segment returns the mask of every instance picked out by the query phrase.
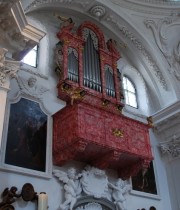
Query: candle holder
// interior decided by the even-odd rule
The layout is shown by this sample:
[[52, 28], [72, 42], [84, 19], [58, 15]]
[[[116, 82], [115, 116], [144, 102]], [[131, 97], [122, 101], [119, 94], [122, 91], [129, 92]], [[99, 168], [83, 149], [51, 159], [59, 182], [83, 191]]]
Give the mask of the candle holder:
[[48, 198], [46, 193], [45, 192], [41, 192], [38, 197], [38, 210], [47, 210], [48, 208]]
[[14, 206], [12, 204], [20, 199], [24, 200], [26, 202], [30, 201], [33, 202], [37, 202], [38, 206], [38, 210], [47, 210], [47, 195], [48, 194], [44, 193], [45, 197], [41, 196], [41, 192], [38, 197], [37, 191], [36, 193], [33, 186], [33, 185], [29, 183], [25, 183], [27, 184], [24, 184], [21, 190], [21, 193], [18, 194], [17, 191], [18, 190], [17, 187], [13, 186], [9, 189], [10, 188], [5, 188], [1, 195], [2, 199], [2, 200], [0, 203], [0, 210], [15, 210]]

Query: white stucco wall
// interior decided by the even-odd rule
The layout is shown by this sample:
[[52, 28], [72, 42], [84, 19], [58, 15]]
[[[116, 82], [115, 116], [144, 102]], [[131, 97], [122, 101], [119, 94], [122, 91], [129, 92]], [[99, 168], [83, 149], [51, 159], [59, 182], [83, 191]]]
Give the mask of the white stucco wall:
[[[57, 98], [57, 91], [56, 86], [58, 79], [54, 71], [53, 60], [53, 52], [55, 45], [58, 41], [56, 34], [59, 29], [59, 22], [53, 16], [52, 12], [45, 11], [43, 12], [33, 12], [28, 15], [28, 20], [29, 22], [47, 33], [40, 43], [39, 60], [38, 69], [23, 65], [22, 68], [18, 73], [20, 78], [23, 78], [27, 81], [30, 76], [36, 77], [39, 85], [47, 88], [49, 90], [42, 95], [41, 102], [51, 116], [52, 115], [66, 105], [65, 103]], [[180, 205], [180, 197], [178, 196], [180, 192], [178, 187], [180, 183], [178, 178], [180, 174], [180, 168], [178, 159], [165, 164], [161, 157], [158, 147], [159, 138], [151, 130], [150, 134], [154, 158], [155, 172], [158, 191], [158, 196], [153, 196], [146, 193], [141, 193], [133, 191], [131, 193], [127, 198], [127, 210], [135, 210], [143, 208], [147, 210], [150, 206], [154, 206], [159, 210], [177, 210]], [[149, 116], [159, 109], [175, 101], [178, 97], [176, 94], [178, 90], [174, 90], [177, 85], [177, 81], [173, 84], [170, 80], [175, 78], [167, 72], [165, 74], [165, 78], [170, 78], [167, 81], [168, 87], [167, 91], [162, 88], [154, 77], [149, 77], [150, 73], [145, 72], [145, 65], [138, 69], [142, 65], [134, 65], [130, 58], [129, 63], [121, 69], [123, 73], [129, 76], [137, 87], [138, 93], [139, 108], [137, 111], [126, 106], [127, 114], [136, 119], [144, 120], [145, 116]], [[15, 172], [11, 171], [5, 171], [1, 168], [0, 175], [0, 180], [4, 180], [0, 182], [0, 193], [7, 187], [15, 186], [20, 190], [24, 183], [32, 183], [37, 193], [44, 192], [48, 193], [48, 200], [49, 210], [58, 209], [60, 204], [64, 201], [64, 195], [63, 184], [57, 181], [56, 177], [46, 178], [26, 174], [22, 174], [17, 168]], [[153, 37], [144, 26], [143, 21], [144, 17], [133, 15], [134, 20], [132, 24], [138, 24], [137, 31], [143, 29], [140, 34], [148, 40], [148, 44], [154, 47], [154, 41]], [[8, 94], [8, 99], [14, 99], [20, 90], [16, 80], [11, 80], [11, 90]], [[36, 204], [30, 202], [26, 203], [21, 201], [15, 203], [16, 209], [21, 209], [28, 210], [35, 209]], [[62, 168], [64, 170], [72, 166], [79, 170], [83, 169], [84, 164], [75, 162], [70, 162]], [[115, 171], [109, 171], [107, 172], [109, 180], [114, 180], [118, 177]], [[78, 24], [81, 22], [77, 17], [74, 17]], [[50, 168], [55, 168], [51, 162]], [[3, 127], [7, 126], [7, 122], [6, 120]], [[52, 137], [48, 139], [52, 144]], [[6, 98], [1, 97], [4, 103]], [[164, 67], [163, 58], [161, 66]], [[136, 48], [135, 54], [139, 52]], [[5, 113], [2, 108], [0, 112]], [[148, 79], [144, 77], [148, 75]], [[174, 185], [171, 189], [170, 185]], [[170, 176], [173, 179], [169, 179]], [[171, 196], [172, 193], [175, 196]], [[131, 19], [129, 14], [129, 19]]]

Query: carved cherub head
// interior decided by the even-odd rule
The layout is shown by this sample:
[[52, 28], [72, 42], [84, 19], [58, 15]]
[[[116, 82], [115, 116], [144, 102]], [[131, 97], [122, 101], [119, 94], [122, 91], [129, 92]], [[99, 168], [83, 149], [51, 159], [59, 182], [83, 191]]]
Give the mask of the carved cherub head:
[[30, 77], [28, 80], [28, 86], [32, 88], [32, 86], [33, 88], [37, 80], [35, 77]]
[[116, 186], [122, 188], [125, 186], [125, 182], [121, 179], [119, 178], [116, 183]]
[[74, 168], [70, 168], [69, 170], [68, 168], [67, 174], [70, 179], [75, 179], [76, 171]]

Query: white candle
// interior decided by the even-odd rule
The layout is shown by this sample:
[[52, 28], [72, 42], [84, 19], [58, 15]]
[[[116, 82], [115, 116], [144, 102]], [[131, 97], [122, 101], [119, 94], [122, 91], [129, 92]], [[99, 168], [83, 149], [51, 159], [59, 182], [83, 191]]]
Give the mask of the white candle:
[[48, 197], [46, 193], [42, 192], [41, 192], [38, 197], [38, 210], [47, 210], [48, 206]]

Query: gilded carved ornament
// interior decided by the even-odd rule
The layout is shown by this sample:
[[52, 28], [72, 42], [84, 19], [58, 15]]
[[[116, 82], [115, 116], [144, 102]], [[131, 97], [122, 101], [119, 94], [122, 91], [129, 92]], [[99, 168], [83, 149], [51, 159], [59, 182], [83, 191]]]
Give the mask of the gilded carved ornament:
[[124, 132], [122, 131], [120, 130], [122, 129], [119, 129], [115, 128], [117, 129], [112, 129], [112, 134], [117, 137], [122, 138], [124, 136]]
[[152, 127], [153, 127], [153, 121], [152, 116], [148, 116], [150, 117], [147, 117], [147, 121], [149, 126]]
[[79, 87], [75, 88], [68, 84], [64, 82], [61, 86], [61, 89], [68, 94], [71, 100], [71, 105], [73, 105], [74, 101], [77, 100], [82, 100], [84, 97], [86, 93], [85, 90], [84, 90], [80, 88]]

